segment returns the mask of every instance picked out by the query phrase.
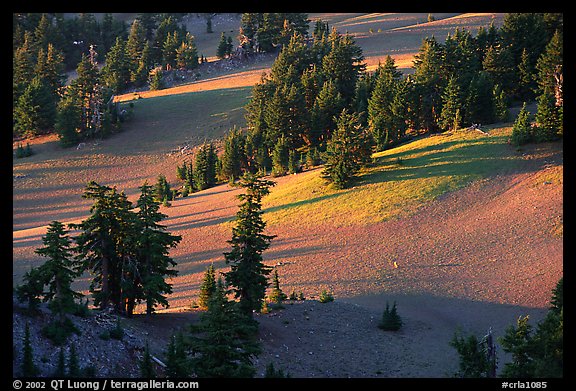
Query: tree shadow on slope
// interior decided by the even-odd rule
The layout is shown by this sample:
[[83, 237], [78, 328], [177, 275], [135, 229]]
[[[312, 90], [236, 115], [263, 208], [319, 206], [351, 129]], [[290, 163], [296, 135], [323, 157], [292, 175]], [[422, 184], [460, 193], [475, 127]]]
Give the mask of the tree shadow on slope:
[[[458, 177], [464, 180], [472, 180], [502, 174], [533, 172], [541, 168], [558, 154], [553, 145], [538, 147], [527, 147], [527, 154], [508, 144], [508, 136], [489, 136], [490, 140], [480, 139], [470, 139], [449, 141], [420, 148], [388, 154], [376, 159], [376, 166], [368, 169], [366, 173], [359, 178], [358, 184], [362, 185], [387, 182], [438, 177]], [[537, 151], [546, 152], [527, 156]]]

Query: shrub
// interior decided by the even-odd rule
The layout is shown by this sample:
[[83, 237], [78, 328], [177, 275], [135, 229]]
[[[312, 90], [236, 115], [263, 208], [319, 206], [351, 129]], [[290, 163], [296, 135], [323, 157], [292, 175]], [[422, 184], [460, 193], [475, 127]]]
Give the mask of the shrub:
[[320, 303], [325, 303], [334, 301], [334, 299], [333, 294], [326, 290], [322, 290], [322, 291], [319, 298]]
[[397, 313], [396, 302], [394, 302], [392, 308], [390, 309], [388, 301], [386, 304], [386, 308], [382, 316], [381, 322], [378, 325], [379, 328], [388, 331], [395, 331], [399, 330], [402, 325], [402, 321], [400, 317]]
[[52, 341], [54, 345], [59, 346], [63, 344], [69, 336], [73, 333], [80, 335], [80, 332], [69, 318], [64, 318], [64, 321], [54, 321], [45, 326], [42, 330], [44, 336]]
[[110, 339], [111, 338], [119, 340], [123, 340], [122, 339], [124, 335], [124, 331], [122, 327], [120, 322], [120, 318], [117, 318], [116, 326], [112, 329], [109, 332]]

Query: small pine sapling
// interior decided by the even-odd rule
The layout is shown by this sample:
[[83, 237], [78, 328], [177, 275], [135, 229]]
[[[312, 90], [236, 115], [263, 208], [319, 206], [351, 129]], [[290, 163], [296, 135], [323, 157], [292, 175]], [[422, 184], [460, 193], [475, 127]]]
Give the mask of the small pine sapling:
[[382, 316], [381, 321], [378, 326], [381, 329], [388, 331], [395, 331], [399, 330], [403, 323], [400, 317], [397, 313], [396, 302], [394, 302], [391, 309], [388, 302], [386, 304], [386, 308]]

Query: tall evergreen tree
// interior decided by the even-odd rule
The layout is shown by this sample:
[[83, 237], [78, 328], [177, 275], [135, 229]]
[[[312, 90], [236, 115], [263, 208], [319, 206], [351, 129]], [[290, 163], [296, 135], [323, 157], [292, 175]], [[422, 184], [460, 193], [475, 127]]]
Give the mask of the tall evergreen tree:
[[37, 135], [51, 131], [54, 127], [57, 114], [57, 96], [45, 80], [39, 77], [34, 77], [20, 96], [14, 109], [14, 129], [16, 134], [27, 136], [32, 136]]
[[463, 100], [461, 96], [461, 91], [456, 79], [452, 76], [442, 96], [443, 102], [439, 123], [442, 129], [449, 130], [455, 130], [462, 125], [456, 120], [460, 113], [461, 107], [463, 107]]
[[75, 278], [80, 275], [78, 265], [72, 257], [72, 242], [63, 224], [58, 221], [53, 221], [48, 227], [46, 235], [42, 239], [44, 246], [35, 250], [36, 253], [49, 259], [38, 268], [43, 276], [44, 284], [48, 286], [48, 290], [44, 293], [44, 301], [48, 302], [52, 313], [56, 314], [60, 322], [64, 321], [65, 314], [74, 312], [76, 308], [76, 299], [83, 295], [72, 290], [72, 284]]
[[125, 90], [131, 78], [131, 60], [126, 53], [126, 42], [121, 38], [117, 36], [115, 43], [106, 55], [105, 63], [101, 71], [102, 82], [115, 93], [119, 93]]
[[142, 299], [146, 304], [146, 315], [152, 314], [156, 305], [169, 306], [165, 295], [173, 292], [170, 284], [164, 278], [177, 276], [177, 270], [171, 268], [177, 264], [169, 257], [169, 250], [176, 247], [183, 237], [179, 235], [173, 235], [166, 231], [166, 227], [158, 223], [168, 216], [159, 211], [159, 202], [154, 199], [153, 187], [145, 183], [139, 187], [141, 193], [136, 205], [138, 209], [136, 216], [138, 220], [137, 255], [142, 288]]
[[132, 206], [123, 193], [118, 193], [116, 189], [92, 181], [88, 184], [82, 197], [94, 201], [90, 209], [91, 215], [79, 224], [70, 224], [71, 229], [80, 229], [80, 234], [74, 238], [78, 254], [77, 259], [83, 262], [83, 270], [90, 270], [94, 276], [89, 289], [94, 294], [94, 303], [102, 309], [106, 309], [109, 303], [113, 304], [119, 312], [124, 312], [126, 304], [122, 289], [123, 269], [123, 257], [134, 256], [130, 253], [133, 242], [135, 216], [131, 210]]
[[21, 370], [21, 375], [24, 377], [34, 377], [39, 374], [39, 370], [34, 362], [34, 357], [32, 344], [30, 338], [30, 329], [29, 322], [26, 322], [25, 328], [25, 332], [23, 342], [23, 358]]
[[252, 361], [260, 353], [261, 349], [259, 344], [254, 336], [255, 332], [254, 327], [245, 320], [244, 315], [238, 308], [238, 303], [227, 299], [223, 280], [219, 277], [215, 291], [209, 302], [208, 310], [201, 314], [200, 322], [191, 326], [191, 333], [189, 345], [192, 353], [190, 360], [192, 371], [197, 377], [222, 378], [246, 378], [253, 377], [255, 373]]
[[263, 264], [262, 254], [269, 246], [275, 235], [264, 235], [264, 231], [266, 224], [262, 218], [261, 204], [262, 198], [269, 193], [269, 188], [276, 183], [266, 180], [250, 173], [245, 173], [237, 185], [245, 190], [245, 193], [237, 196], [242, 202], [236, 216], [236, 225], [232, 231], [232, 239], [227, 242], [233, 247], [230, 252], [224, 253], [227, 264], [231, 265], [231, 270], [225, 274], [227, 284], [231, 286], [235, 297], [239, 299], [240, 311], [247, 316], [252, 317], [252, 311], [259, 310], [268, 285], [267, 276], [270, 272], [270, 267]]
[[186, 35], [185, 40], [181, 42], [180, 46], [176, 50], [176, 66], [180, 69], [185, 69], [189, 70], [194, 69], [198, 67], [198, 55], [197, 48], [194, 36], [188, 32]]
[[348, 187], [353, 177], [363, 165], [367, 163], [371, 155], [372, 140], [368, 133], [362, 129], [359, 123], [359, 118], [357, 113], [348, 113], [344, 109], [338, 118], [337, 128], [327, 146], [326, 155], [326, 161], [322, 176], [334, 185], [335, 189], [342, 189]]
[[240, 177], [246, 165], [246, 156], [244, 148], [245, 142], [245, 136], [239, 128], [233, 127], [225, 138], [224, 143], [224, 150], [221, 159], [221, 167], [220, 176], [223, 180], [227, 180], [231, 182]]
[[197, 190], [203, 190], [215, 185], [216, 181], [216, 169], [217, 157], [213, 143], [206, 143], [201, 145], [196, 153], [194, 169], [194, 185]]
[[198, 303], [199, 308], [204, 310], [208, 309], [208, 304], [216, 289], [216, 285], [215, 270], [212, 263], [206, 270], [204, 274], [202, 282], [200, 287], [200, 291]]
[[186, 344], [184, 340], [184, 335], [180, 332], [171, 336], [170, 341], [167, 347], [166, 356], [166, 366], [165, 373], [168, 378], [182, 378], [189, 377], [191, 374], [186, 349]]

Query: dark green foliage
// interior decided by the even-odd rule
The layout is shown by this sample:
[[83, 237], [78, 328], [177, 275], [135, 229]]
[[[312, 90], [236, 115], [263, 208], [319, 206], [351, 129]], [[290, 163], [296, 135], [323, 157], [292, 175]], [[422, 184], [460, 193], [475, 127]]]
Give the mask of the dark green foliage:
[[72, 290], [71, 286], [75, 278], [80, 275], [79, 265], [72, 257], [72, 242], [68, 235], [63, 224], [57, 221], [53, 221], [49, 226], [46, 234], [43, 238], [44, 247], [36, 249], [34, 252], [48, 259], [39, 269], [43, 277], [44, 284], [48, 286], [48, 290], [44, 293], [44, 301], [48, 302], [52, 313], [56, 315], [59, 321], [63, 321], [66, 315], [75, 312], [77, 308], [76, 299], [83, 295]]
[[512, 131], [511, 142], [515, 145], [519, 146], [533, 141], [534, 137], [530, 119], [530, 115], [526, 107], [526, 102], [524, 102], [523, 106], [516, 119], [514, 123]]
[[197, 49], [194, 36], [187, 32], [185, 40], [181, 42], [180, 46], [176, 50], [176, 64], [177, 68], [190, 70], [198, 67], [198, 56]]
[[319, 297], [319, 302], [322, 303], [326, 303], [334, 301], [334, 297], [333, 297], [332, 293], [324, 289], [323, 289], [320, 294]]
[[230, 37], [227, 38], [224, 32], [222, 32], [220, 38], [219, 44], [218, 45], [216, 54], [218, 58], [222, 59], [227, 57], [231, 54], [233, 47], [232, 43], [231, 42]]
[[394, 302], [392, 308], [389, 307], [389, 303], [387, 301], [386, 307], [383, 313], [382, 318], [378, 326], [381, 329], [388, 331], [396, 331], [400, 329], [403, 323], [400, 317], [397, 312], [396, 302]]
[[106, 55], [106, 59], [103, 67], [101, 73], [103, 83], [115, 93], [119, 93], [125, 90], [131, 78], [130, 67], [130, 59], [126, 53], [126, 42], [121, 37], [117, 37], [114, 45]]
[[[141, 193], [136, 205], [139, 209], [136, 215], [137, 220], [135, 244], [136, 248], [137, 270], [141, 280], [133, 279], [134, 287], [133, 292], [139, 292], [140, 296], [136, 294], [132, 294], [132, 301], [143, 300], [146, 304], [146, 314], [151, 315], [157, 305], [168, 306], [166, 295], [172, 292], [171, 285], [165, 281], [165, 276], [172, 277], [177, 275], [177, 271], [171, 268], [177, 264], [169, 257], [170, 249], [176, 247], [182, 238], [178, 235], [173, 235], [166, 231], [166, 227], [159, 223], [167, 216], [159, 211], [159, 203], [154, 199], [152, 186], [145, 183], [139, 189]], [[133, 308], [133, 303], [129, 308], [129, 314]]]
[[33, 78], [29, 84], [24, 88], [23, 92], [19, 97], [14, 108], [14, 133], [26, 136], [33, 136], [52, 131], [56, 119], [58, 95], [54, 89], [43, 79], [38, 76]]
[[148, 340], [146, 342], [142, 359], [140, 361], [140, 377], [147, 379], [153, 378], [157, 377], [153, 365], [153, 361], [151, 355]]
[[68, 337], [74, 333], [80, 336], [80, 332], [74, 324], [71, 319], [67, 318], [59, 319], [53, 321], [47, 325], [42, 329], [42, 334], [47, 338], [51, 340], [54, 345], [59, 346], [63, 345], [66, 341]]
[[243, 188], [246, 192], [237, 196], [242, 202], [236, 215], [236, 224], [232, 232], [232, 239], [227, 242], [233, 247], [230, 252], [224, 253], [226, 263], [231, 266], [231, 270], [225, 274], [227, 283], [231, 287], [235, 297], [239, 299], [240, 310], [245, 316], [252, 317], [252, 311], [258, 311], [265, 296], [265, 292], [268, 285], [267, 276], [270, 272], [270, 267], [263, 264], [262, 254], [269, 246], [273, 236], [263, 234], [266, 224], [261, 217], [262, 213], [261, 208], [262, 197], [269, 194], [269, 188], [276, 183], [262, 179], [258, 176], [246, 172], [236, 186]]
[[199, 147], [195, 159], [195, 166], [193, 172], [195, 189], [200, 191], [211, 187], [216, 184], [216, 176], [217, 156], [215, 146], [211, 143], [206, 143]]
[[24, 377], [33, 377], [38, 375], [39, 371], [34, 362], [33, 350], [32, 345], [30, 339], [30, 329], [28, 321], [25, 327], [25, 333], [23, 341], [23, 348], [21, 374]]
[[66, 368], [65, 355], [64, 349], [65, 348], [61, 347], [59, 353], [57, 366], [55, 371], [53, 375], [54, 377], [63, 378], [65, 375]]
[[335, 189], [343, 189], [349, 186], [354, 176], [362, 166], [366, 165], [371, 155], [371, 149], [372, 141], [370, 135], [362, 129], [359, 123], [358, 115], [354, 113], [350, 114], [343, 110], [338, 118], [337, 127], [327, 146], [326, 153], [326, 161], [322, 176], [334, 185]]
[[269, 300], [277, 306], [281, 306], [282, 302], [283, 301], [287, 299], [287, 295], [281, 290], [279, 281], [278, 272], [276, 268], [274, 270], [273, 276], [272, 287], [272, 291], [269, 296]]
[[243, 170], [246, 166], [246, 154], [244, 149], [245, 141], [245, 136], [240, 129], [233, 127], [224, 140], [224, 150], [221, 159], [221, 167], [219, 175], [222, 180], [232, 182], [239, 178], [242, 174]]
[[287, 139], [282, 135], [278, 139], [274, 147], [272, 154], [272, 176], [276, 177], [285, 175], [288, 170], [289, 160], [289, 147]]
[[216, 284], [215, 271], [212, 263], [206, 270], [204, 274], [202, 282], [200, 287], [200, 291], [198, 301], [198, 307], [203, 310], [207, 310], [209, 301], [216, 289]]
[[150, 87], [149, 87], [151, 91], [160, 90], [164, 89], [165, 87], [163, 79], [163, 73], [161, 69], [154, 69], [154, 70], [150, 72], [149, 79], [149, 83]]
[[552, 141], [558, 138], [558, 135], [563, 133], [563, 110], [562, 106], [556, 106], [556, 100], [554, 95], [550, 93], [543, 93], [538, 97], [537, 104], [537, 112], [535, 118], [536, 125], [534, 133], [534, 141], [539, 142], [543, 142]]
[[222, 378], [253, 377], [255, 373], [252, 361], [260, 352], [260, 346], [255, 337], [255, 326], [249, 319], [244, 312], [239, 309], [238, 302], [227, 300], [226, 293], [221, 277], [217, 282], [217, 287], [209, 303], [208, 310], [201, 314], [200, 322], [191, 326], [191, 335], [189, 341], [189, 346], [192, 353], [190, 360], [192, 372], [199, 377], [217, 377]]
[[110, 338], [118, 340], [122, 340], [124, 336], [125, 335], [124, 330], [121, 324], [120, 317], [117, 317], [117, 320], [115, 326], [111, 329], [109, 330], [109, 334]]
[[461, 96], [461, 92], [460, 87], [457, 82], [456, 78], [452, 77], [449, 81], [447, 87], [446, 87], [442, 96], [442, 109], [439, 121], [440, 127], [445, 130], [455, 130], [462, 126], [462, 119], [460, 115], [460, 109], [463, 105], [463, 100]]
[[534, 378], [563, 378], [563, 279], [560, 279], [553, 292], [552, 301], [552, 307], [548, 312], [546, 316], [535, 328], [530, 325], [528, 316], [518, 318], [516, 325], [507, 328], [503, 337], [499, 339], [504, 351], [511, 354], [512, 362], [505, 364], [502, 373], [502, 377]]
[[476, 336], [470, 335], [467, 337], [462, 336], [458, 333], [456, 333], [450, 343], [457, 351], [460, 357], [459, 371], [456, 375], [457, 377], [470, 378], [474, 378], [491, 377], [495, 368], [495, 364], [486, 353], [486, 345], [484, 341], [479, 341]]
[[169, 201], [173, 200], [173, 193], [169, 184], [166, 178], [162, 173], [157, 178], [156, 184], [154, 188], [154, 194], [155, 200], [162, 203], [165, 199]]
[[560, 313], [562, 311], [563, 307], [563, 276], [558, 282], [552, 293], [551, 303], [551, 307], [550, 310], [556, 313]]
[[68, 367], [68, 371], [67, 376], [71, 378], [77, 378], [82, 376], [82, 371], [79, 363], [78, 358], [76, 351], [76, 346], [77, 345], [73, 344], [70, 347], [69, 352]]
[[23, 147], [21, 143], [19, 143], [16, 150], [15, 157], [18, 159], [31, 156], [33, 155], [33, 153], [29, 143], [27, 143], [26, 148]]
[[186, 345], [184, 341], [184, 337], [182, 333], [175, 334], [177, 335], [172, 335], [166, 352], [166, 367], [165, 371], [168, 378], [182, 378], [190, 376], [190, 369], [186, 351]]
[[288, 373], [284, 373], [283, 369], [280, 368], [276, 370], [273, 363], [269, 363], [266, 367], [266, 369], [264, 377], [267, 378], [290, 378], [290, 376]]
[[23, 284], [16, 286], [16, 295], [20, 301], [26, 301], [28, 304], [28, 311], [33, 312], [38, 311], [38, 307], [41, 302], [44, 291], [44, 277], [42, 272], [37, 268], [33, 268], [26, 272], [23, 278]]

